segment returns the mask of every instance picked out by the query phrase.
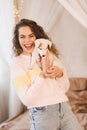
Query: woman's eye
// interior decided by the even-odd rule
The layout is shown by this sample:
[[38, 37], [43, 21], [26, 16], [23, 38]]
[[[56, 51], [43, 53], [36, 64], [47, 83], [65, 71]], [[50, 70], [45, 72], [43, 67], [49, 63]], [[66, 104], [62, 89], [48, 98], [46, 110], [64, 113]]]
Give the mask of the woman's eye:
[[32, 37], [34, 37], [34, 35], [29, 36]]
[[23, 38], [25, 37], [21, 37], [19, 38]]
[[28, 36], [32, 37], [36, 37], [35, 36], [34, 34], [32, 34]]

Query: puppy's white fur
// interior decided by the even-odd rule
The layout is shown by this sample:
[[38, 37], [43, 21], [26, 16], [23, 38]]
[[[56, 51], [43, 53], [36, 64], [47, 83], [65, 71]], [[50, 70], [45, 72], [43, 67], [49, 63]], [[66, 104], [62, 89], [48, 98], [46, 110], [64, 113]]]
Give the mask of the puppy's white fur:
[[51, 49], [52, 43], [52, 42], [47, 39], [46, 39], [40, 38], [42, 39], [37, 39], [35, 42], [35, 46], [37, 49], [37, 51], [42, 58], [43, 54], [45, 57], [46, 53], [47, 49], [48, 49], [48, 45]]
[[37, 60], [38, 60], [39, 56], [41, 57], [45, 56], [48, 49], [48, 45], [51, 49], [52, 43], [52, 42], [47, 39], [41, 38], [36, 40], [35, 41], [35, 46], [32, 56], [32, 67], [34, 65]]

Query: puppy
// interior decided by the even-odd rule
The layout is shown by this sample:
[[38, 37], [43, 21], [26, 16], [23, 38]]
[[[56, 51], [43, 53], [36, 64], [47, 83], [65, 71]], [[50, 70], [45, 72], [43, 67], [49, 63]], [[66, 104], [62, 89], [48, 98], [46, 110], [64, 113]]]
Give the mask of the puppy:
[[[35, 40], [35, 47], [32, 55], [32, 66], [35, 65], [35, 62], [37, 62], [39, 59], [40, 63], [38, 62], [39, 63], [39, 67], [41, 68], [41, 64], [40, 63], [42, 63], [42, 61], [41, 61], [46, 56], [47, 51], [49, 50], [49, 48], [51, 48], [52, 45], [52, 42], [47, 39], [41, 38], [40, 39], [37, 39]], [[51, 59], [52, 59], [52, 58]]]
[[46, 39], [40, 38], [42, 39], [37, 39], [35, 42], [35, 46], [37, 49], [37, 53], [38, 51], [39, 56], [44, 57], [46, 56], [46, 53], [48, 49], [48, 47], [51, 48], [52, 44], [52, 42]]

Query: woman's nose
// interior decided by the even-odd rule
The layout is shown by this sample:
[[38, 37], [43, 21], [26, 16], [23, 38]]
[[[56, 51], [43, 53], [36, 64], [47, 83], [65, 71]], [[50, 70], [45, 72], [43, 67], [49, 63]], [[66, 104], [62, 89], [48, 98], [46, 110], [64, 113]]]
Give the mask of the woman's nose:
[[25, 42], [29, 43], [27, 42], [30, 42], [30, 40], [31, 39], [27, 38], [26, 37]]

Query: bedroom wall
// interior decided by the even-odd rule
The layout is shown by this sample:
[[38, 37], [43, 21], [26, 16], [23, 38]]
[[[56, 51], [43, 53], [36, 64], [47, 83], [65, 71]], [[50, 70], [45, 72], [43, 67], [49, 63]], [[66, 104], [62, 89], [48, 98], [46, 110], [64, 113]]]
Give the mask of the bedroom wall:
[[65, 65], [67, 69], [69, 76], [70, 77], [87, 77], [87, 30], [79, 23], [66, 11], [65, 11], [63, 15], [63, 16], [58, 24], [57, 23], [55, 27], [54, 27], [50, 33], [52, 37], [54, 42], [57, 43], [57, 47], [58, 46], [62, 57]]
[[[87, 50], [86, 52], [87, 44], [87, 30], [84, 29], [82, 25], [75, 20], [58, 2], [58, 1], [55, 0], [53, 4], [53, 8], [51, 5], [53, 1], [51, 0], [49, 3], [49, 0], [48, 1], [44, 0], [43, 3], [43, 7], [46, 7], [45, 10], [42, 8], [40, 0], [38, 0], [38, 3], [37, 3], [33, 0], [31, 3], [31, 0], [27, 0], [24, 2], [23, 9], [21, 14], [21, 18], [27, 18], [35, 20], [42, 26], [44, 27], [44, 28], [49, 34], [52, 38], [53, 40], [56, 44], [59, 49], [62, 58], [65, 66], [67, 70], [69, 77], [87, 77]], [[48, 21], [48, 16], [50, 19], [49, 23]], [[48, 4], [46, 3], [48, 2]], [[52, 11], [53, 9], [53, 13]], [[48, 9], [47, 7], [48, 6]], [[50, 24], [47, 24], [48, 23]]]

